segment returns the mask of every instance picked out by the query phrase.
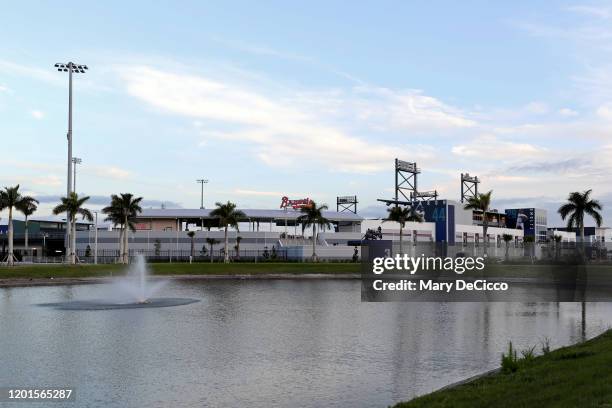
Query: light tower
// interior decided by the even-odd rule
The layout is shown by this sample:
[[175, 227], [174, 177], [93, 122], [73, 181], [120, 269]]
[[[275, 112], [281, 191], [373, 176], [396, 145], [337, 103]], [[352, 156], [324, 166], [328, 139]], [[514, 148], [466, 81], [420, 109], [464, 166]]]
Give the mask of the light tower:
[[[84, 73], [89, 68], [85, 65], [76, 64], [72, 62], [66, 63], [57, 63], [53, 66], [59, 71], [68, 73], [69, 81], [68, 122], [67, 140], [68, 144], [67, 167], [67, 196], [70, 195], [72, 187], [72, 108], [72, 77], [73, 73]], [[71, 261], [74, 249], [71, 246], [70, 234], [71, 226], [70, 217], [67, 213], [66, 222], [66, 226], [65, 243], [67, 259]]]
[[477, 176], [470, 176], [469, 173], [464, 173], [466, 174], [461, 173], [461, 202], [467, 201], [469, 199], [478, 195], [478, 185], [480, 181]]
[[200, 184], [201, 184], [201, 204], [200, 209], [204, 209], [203, 200], [204, 184], [208, 184], [206, 183], [210, 182], [206, 179], [199, 179], [195, 181]]

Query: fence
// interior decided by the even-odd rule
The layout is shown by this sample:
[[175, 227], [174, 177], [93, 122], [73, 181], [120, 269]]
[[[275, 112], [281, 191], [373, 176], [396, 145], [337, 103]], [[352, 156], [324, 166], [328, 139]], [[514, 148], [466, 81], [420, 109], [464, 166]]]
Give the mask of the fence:
[[[224, 249], [203, 252], [201, 251], [195, 251], [193, 258], [190, 250], [139, 250], [129, 249], [129, 255], [130, 259], [134, 259], [138, 255], [143, 255], [147, 262], [218, 262], [224, 260]], [[234, 262], [252, 262], [275, 261], [289, 261], [286, 249], [272, 250], [265, 250], [260, 250], [229, 250], [229, 259]], [[103, 264], [119, 263], [121, 255], [119, 250], [99, 249], [97, 256], [97, 262]], [[94, 263], [94, 250], [77, 250], [76, 254], [80, 262], [87, 263]]]

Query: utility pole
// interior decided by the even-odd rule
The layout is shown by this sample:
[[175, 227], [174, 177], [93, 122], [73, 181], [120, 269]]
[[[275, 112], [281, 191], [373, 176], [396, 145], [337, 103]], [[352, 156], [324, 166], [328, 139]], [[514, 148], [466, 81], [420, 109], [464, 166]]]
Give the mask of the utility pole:
[[200, 209], [204, 209], [203, 200], [204, 184], [207, 184], [209, 180], [205, 179], [199, 179], [195, 181], [200, 184], [201, 184], [201, 204]]
[[94, 250], [94, 264], [98, 264], [98, 213], [99, 212], [95, 211], [95, 227], [94, 225], [95, 231]]
[[[68, 144], [67, 167], [67, 196], [70, 196], [72, 185], [72, 103], [72, 77], [73, 73], [84, 73], [89, 68], [85, 65], [80, 65], [72, 62], [66, 63], [57, 63], [53, 66], [60, 72], [68, 72], [69, 80], [69, 93], [68, 116], [68, 127], [67, 138]], [[66, 215], [66, 225], [65, 244], [67, 259], [72, 263], [74, 248], [71, 248], [71, 241], [70, 237], [71, 229], [71, 222], [69, 214]]]
[[72, 158], [73, 168], [73, 192], [77, 193], [76, 192], [76, 182], [77, 164], [82, 164], [82, 159], [80, 158], [74, 157]]

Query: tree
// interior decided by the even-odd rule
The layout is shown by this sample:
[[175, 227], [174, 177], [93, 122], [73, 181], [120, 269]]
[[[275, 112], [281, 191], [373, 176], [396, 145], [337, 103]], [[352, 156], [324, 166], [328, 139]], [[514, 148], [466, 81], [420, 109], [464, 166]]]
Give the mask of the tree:
[[190, 239], [191, 243], [190, 255], [192, 259], [195, 257], [195, 241], [194, 243], [195, 232], [193, 231], [189, 231], [187, 234], [187, 235]]
[[142, 210], [140, 203], [143, 198], [139, 197], [135, 198], [132, 193], [122, 193], [118, 195], [111, 195], [111, 201], [110, 205], [102, 209], [103, 213], [107, 214], [105, 221], [113, 222], [116, 225], [120, 225], [120, 246], [121, 262], [127, 264], [129, 262], [128, 236], [127, 229], [135, 231], [134, 223], [138, 215]]
[[523, 238], [524, 248], [524, 252], [526, 252], [529, 257], [531, 262], [533, 263], [534, 261], [535, 255], [534, 246], [535, 238], [532, 236], [524, 236]]
[[77, 193], [72, 192], [66, 197], [61, 197], [61, 203], [56, 206], [52, 211], [55, 215], [66, 212], [71, 222], [72, 230], [70, 234], [71, 238], [70, 250], [70, 254], [68, 254], [68, 259], [70, 264], [76, 264], [76, 258], [75, 254], [76, 248], [76, 218], [78, 214], [88, 221], [93, 221], [93, 215], [89, 210], [83, 207], [83, 204], [90, 198], [89, 196], [79, 197]]
[[154, 243], [154, 250], [155, 256], [160, 256], [161, 250], [161, 243], [160, 239], [156, 239]]
[[504, 234], [503, 233], [502, 238], [505, 243], [505, 257], [506, 261], [509, 260], [509, 247], [510, 243], [513, 239], [513, 236], [509, 234]]
[[483, 215], [483, 224], [482, 222], [483, 232], [484, 255], [487, 256], [488, 238], [487, 231], [489, 222], [487, 213], [489, 209], [491, 203], [492, 189], [486, 193], [480, 193], [474, 197], [470, 197], [464, 207], [464, 209], [469, 210], [473, 210], [482, 211]]
[[390, 221], [399, 223], [400, 227], [399, 246], [399, 253], [402, 254], [403, 252], [403, 231], [406, 222], [423, 222], [423, 216], [413, 207], [405, 207], [395, 206], [387, 209], [388, 213], [387, 218], [383, 220], [383, 222]]
[[210, 238], [206, 238], [207, 245], [208, 243], [210, 247], [210, 262], [212, 263], [214, 258], [213, 257], [213, 249], [214, 245], [218, 244], [219, 242], [218, 240], [208, 237]]
[[210, 212], [210, 216], [219, 220], [219, 225], [224, 227], [225, 236], [224, 239], [225, 242], [224, 247], [224, 261], [225, 263], [229, 262], [228, 239], [228, 229], [230, 226], [235, 228], [239, 232], [238, 224], [239, 220], [247, 217], [241, 210], [236, 209], [236, 204], [229, 201], [227, 203], [215, 202], [216, 208]]
[[29, 196], [22, 196], [19, 191], [19, 185], [12, 187], [5, 187], [4, 190], [0, 191], [0, 211], [7, 209], [9, 213], [8, 222], [8, 254], [6, 259], [8, 266], [13, 266], [15, 260], [13, 248], [13, 238], [14, 234], [13, 223], [13, 209], [23, 212], [28, 203], [37, 202], [35, 199]]
[[557, 210], [563, 220], [567, 219], [567, 228], [571, 230], [575, 228], [580, 232], [580, 241], [583, 242], [585, 237], [584, 230], [584, 219], [586, 214], [595, 220], [597, 226], [600, 227], [602, 223], [602, 215], [598, 212], [602, 210], [602, 205], [596, 200], [591, 199], [590, 195], [592, 191], [590, 188], [582, 193], [578, 192], [573, 192], [569, 194], [567, 203], [564, 204]]
[[239, 259], [240, 257], [240, 243], [242, 239], [242, 237], [241, 236], [237, 236], [236, 239], [236, 243], [235, 247], [236, 253], [236, 258]]
[[20, 211], [24, 214], [25, 218], [25, 227], [24, 225], [25, 233], [25, 243], [24, 241], [26, 251], [28, 250], [29, 244], [29, 235], [28, 231], [29, 221], [29, 217], [35, 213], [38, 207], [39, 201], [31, 197], [24, 197], [22, 207], [21, 205]]
[[561, 248], [562, 238], [564, 238], [560, 235], [555, 235], [554, 234], [553, 239], [555, 243], [555, 260], [558, 260], [559, 258]]
[[312, 259], [315, 263], [317, 260], [316, 250], [317, 232], [317, 227], [326, 227], [331, 228], [331, 224], [329, 220], [323, 216], [323, 212], [329, 208], [325, 203], [319, 206], [312, 200], [309, 205], [301, 206], [300, 212], [303, 214], [296, 219], [302, 224], [302, 232], [311, 225], [313, 230], [312, 243]]

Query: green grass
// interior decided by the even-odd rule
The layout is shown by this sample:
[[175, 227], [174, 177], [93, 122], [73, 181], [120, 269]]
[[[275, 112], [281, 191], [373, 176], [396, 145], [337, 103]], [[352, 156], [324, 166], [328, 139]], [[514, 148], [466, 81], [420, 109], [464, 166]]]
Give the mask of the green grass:
[[[186, 263], [153, 263], [148, 265], [154, 275], [238, 275], [243, 274], [247, 275], [268, 274], [310, 274], [314, 273], [325, 274], [335, 274], [360, 273], [359, 264], [355, 263], [283, 263], [279, 262], [257, 263], [231, 263], [227, 264], [203, 262], [190, 264]], [[21, 278], [69, 278], [107, 276], [124, 273], [126, 266], [122, 265], [71, 265], [52, 264], [48, 265], [27, 265], [10, 267], [0, 267], [0, 279]]]
[[478, 379], [471, 382], [423, 396], [410, 401], [397, 404], [394, 408], [441, 407], [606, 407], [612, 407], [612, 331], [608, 331], [598, 337], [586, 342], [556, 350], [527, 362], [522, 360], [517, 371], [512, 373], [499, 373]]

